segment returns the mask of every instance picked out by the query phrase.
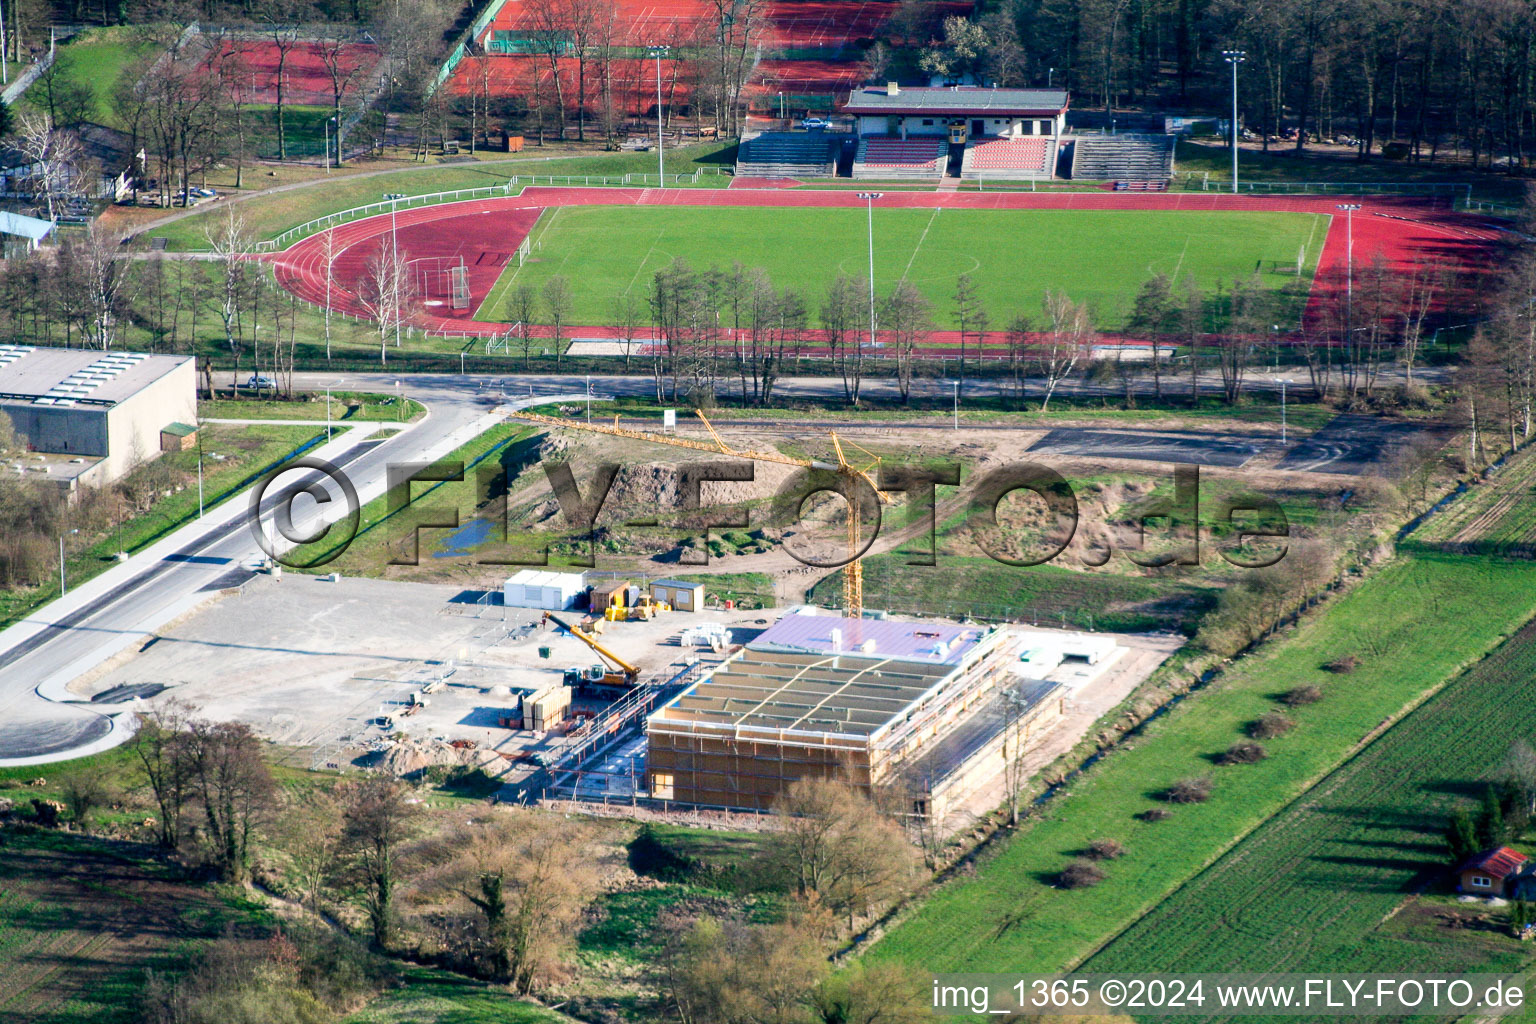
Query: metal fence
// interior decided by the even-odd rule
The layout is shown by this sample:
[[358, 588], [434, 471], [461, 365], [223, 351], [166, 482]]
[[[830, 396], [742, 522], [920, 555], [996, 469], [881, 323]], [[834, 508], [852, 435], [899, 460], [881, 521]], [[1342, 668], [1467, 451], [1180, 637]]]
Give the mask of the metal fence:
[[[1455, 182], [1301, 182], [1279, 181], [1244, 181], [1239, 179], [1238, 194], [1339, 194], [1346, 195], [1369, 194], [1447, 194], [1460, 197], [1461, 203], [1470, 202], [1471, 184]], [[1200, 191], [1231, 192], [1231, 178], [1212, 178], [1208, 173], [1200, 181]], [[1194, 183], [1192, 177], [1186, 177], [1183, 182], [1191, 187]]]
[[[661, 176], [654, 174], [632, 173], [618, 176], [592, 175], [513, 175], [505, 184], [476, 187], [415, 195], [401, 195], [397, 198], [387, 199], [316, 218], [281, 233], [273, 238], [255, 243], [255, 252], [270, 252], [282, 250], [310, 235], [329, 227], [388, 212], [476, 199], [511, 196], [518, 188], [538, 185], [564, 187], [651, 187], [662, 182]], [[700, 171], [665, 175], [665, 182], [680, 185], [698, 183]]]

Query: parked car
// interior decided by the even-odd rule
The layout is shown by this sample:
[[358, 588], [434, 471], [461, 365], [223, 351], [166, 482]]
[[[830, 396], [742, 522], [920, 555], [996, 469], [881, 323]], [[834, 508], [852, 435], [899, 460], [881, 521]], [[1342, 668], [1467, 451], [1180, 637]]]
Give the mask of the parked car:
[[800, 123], [800, 128], [807, 130], [824, 130], [832, 127], [832, 123], [820, 117], [810, 117], [803, 119]]
[[263, 375], [252, 375], [245, 383], [243, 387], [250, 390], [275, 390], [277, 387], [277, 383], [273, 378]]
[[195, 196], [203, 198], [214, 198], [219, 194], [214, 190], [206, 188], [194, 188], [189, 191]]

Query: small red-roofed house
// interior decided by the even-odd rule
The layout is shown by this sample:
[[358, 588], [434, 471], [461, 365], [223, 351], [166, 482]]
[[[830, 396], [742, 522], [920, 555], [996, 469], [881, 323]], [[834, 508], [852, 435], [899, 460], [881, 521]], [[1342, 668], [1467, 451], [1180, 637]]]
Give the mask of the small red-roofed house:
[[1504, 896], [1510, 880], [1514, 878], [1530, 858], [1507, 847], [1498, 847], [1480, 853], [1470, 858], [1457, 869], [1458, 891], [1477, 895]]

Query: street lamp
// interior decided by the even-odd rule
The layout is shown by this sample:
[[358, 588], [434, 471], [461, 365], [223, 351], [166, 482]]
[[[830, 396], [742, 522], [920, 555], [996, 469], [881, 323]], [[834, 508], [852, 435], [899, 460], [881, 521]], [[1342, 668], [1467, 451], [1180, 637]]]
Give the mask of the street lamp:
[[1221, 55], [1230, 64], [1232, 73], [1232, 107], [1231, 130], [1232, 154], [1232, 193], [1238, 193], [1238, 108], [1237, 77], [1238, 65], [1246, 59], [1245, 51], [1237, 50], [1224, 50]]
[[1286, 443], [1287, 439], [1286, 396], [1286, 386], [1294, 381], [1288, 378], [1273, 378], [1274, 382], [1280, 384], [1282, 396], [1282, 444]]
[[662, 89], [661, 58], [670, 52], [670, 47], [665, 45], [651, 45], [648, 53], [656, 60], [656, 104], [658, 132], [657, 144], [658, 162], [658, 187], [665, 187], [664, 174], [663, 140], [662, 136], [663, 124]]
[[[330, 174], [332, 166], [330, 142], [330, 126], [336, 123], [336, 117], [327, 117], [323, 125], [324, 137], [324, 158], [326, 173]], [[339, 164], [339, 126], [338, 124], [337, 143], [337, 155]]]
[[953, 429], [958, 431], [958, 404], [960, 384], [960, 379], [952, 379], [951, 383], [953, 387]]
[[1352, 213], [1362, 208], [1360, 203], [1342, 203], [1337, 205], [1337, 209], [1346, 213], [1346, 346], [1349, 340], [1348, 332], [1352, 329], [1352, 266], [1353, 262], [1352, 223]]
[[875, 287], [874, 272], [874, 256], [872, 222], [872, 207], [873, 201], [883, 197], [883, 193], [875, 192], [859, 192], [856, 197], [866, 201], [867, 207], [869, 263], [869, 287], [870, 319], [869, 342], [872, 353], [876, 343]]

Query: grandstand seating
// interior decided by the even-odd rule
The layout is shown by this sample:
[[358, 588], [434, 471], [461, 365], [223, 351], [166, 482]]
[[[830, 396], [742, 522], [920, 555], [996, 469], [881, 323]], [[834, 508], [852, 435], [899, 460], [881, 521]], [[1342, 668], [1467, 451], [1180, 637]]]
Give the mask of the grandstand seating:
[[866, 136], [861, 139], [852, 170], [852, 177], [859, 179], [913, 179], [939, 181], [945, 173], [948, 155], [948, 143], [945, 137], [920, 137], [903, 140], [895, 137]]
[[1023, 138], [987, 137], [975, 139], [968, 143], [964, 152], [961, 179], [1034, 179], [1049, 178], [1054, 174], [1056, 138], [1047, 136], [1028, 136]]
[[1141, 135], [1123, 134], [1111, 136], [1078, 136], [1074, 138], [1071, 177], [1075, 179], [1141, 181], [1168, 180], [1173, 174], [1174, 137], [1163, 135]]
[[783, 177], [826, 177], [835, 173], [836, 147], [842, 137], [838, 133], [817, 132], [766, 132], [741, 142], [735, 170], [736, 176], [768, 178]]

